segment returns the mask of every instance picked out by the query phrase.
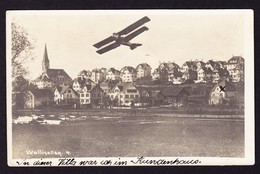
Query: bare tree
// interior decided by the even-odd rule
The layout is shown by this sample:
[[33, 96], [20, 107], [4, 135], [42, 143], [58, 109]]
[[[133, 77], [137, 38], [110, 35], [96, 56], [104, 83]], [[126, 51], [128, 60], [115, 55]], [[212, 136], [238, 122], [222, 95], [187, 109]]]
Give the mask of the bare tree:
[[15, 78], [19, 76], [26, 76], [28, 72], [24, 66], [24, 63], [33, 60], [33, 51], [32, 53], [33, 48], [32, 41], [31, 42], [28, 36], [28, 33], [26, 29], [14, 23], [11, 24], [12, 34], [12, 48], [11, 46], [12, 52], [12, 77]]

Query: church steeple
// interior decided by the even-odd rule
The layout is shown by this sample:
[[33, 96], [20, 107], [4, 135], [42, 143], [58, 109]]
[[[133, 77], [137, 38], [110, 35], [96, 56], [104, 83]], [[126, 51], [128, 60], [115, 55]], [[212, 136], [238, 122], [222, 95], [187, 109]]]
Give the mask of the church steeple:
[[44, 54], [42, 64], [42, 71], [45, 72], [50, 68], [48, 55], [47, 51], [47, 47], [45, 43], [45, 47]]

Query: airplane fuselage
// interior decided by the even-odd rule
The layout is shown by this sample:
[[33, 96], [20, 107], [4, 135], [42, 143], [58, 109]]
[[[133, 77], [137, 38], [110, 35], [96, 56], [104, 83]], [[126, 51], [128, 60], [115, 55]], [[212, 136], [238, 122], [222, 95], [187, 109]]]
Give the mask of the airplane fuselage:
[[129, 46], [131, 50], [135, 49], [137, 46], [141, 46], [143, 44], [136, 43], [132, 43], [128, 41], [125, 41], [123, 36], [122, 38], [122, 36], [117, 34], [118, 33], [113, 33], [113, 38], [114, 36], [116, 40], [114, 41], [117, 43], [121, 44], [122, 45]]

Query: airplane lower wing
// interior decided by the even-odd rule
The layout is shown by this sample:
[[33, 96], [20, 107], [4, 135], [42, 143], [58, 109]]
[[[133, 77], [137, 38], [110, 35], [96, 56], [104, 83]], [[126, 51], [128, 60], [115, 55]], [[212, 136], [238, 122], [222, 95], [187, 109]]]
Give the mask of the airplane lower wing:
[[132, 24], [124, 29], [117, 33], [119, 35], [125, 35], [131, 32], [147, 22], [148, 22], [151, 20], [146, 16], [141, 19]]
[[96, 51], [98, 54], [102, 54], [116, 48], [120, 46], [121, 44], [117, 42], [115, 42], [103, 48]]
[[112, 36], [109, 37], [93, 45], [94, 47], [99, 48], [111, 42], [116, 40], [116, 38]]
[[126, 42], [130, 41], [132, 39], [145, 31], [146, 31], [149, 29], [145, 26], [133, 32], [126, 36], [123, 40]]

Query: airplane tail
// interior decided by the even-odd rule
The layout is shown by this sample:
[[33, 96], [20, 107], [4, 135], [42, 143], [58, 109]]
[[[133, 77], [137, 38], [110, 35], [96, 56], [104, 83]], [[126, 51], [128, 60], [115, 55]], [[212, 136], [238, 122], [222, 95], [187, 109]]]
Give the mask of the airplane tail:
[[138, 43], [134, 43], [130, 45], [130, 49], [133, 50], [139, 46], [143, 45]]

